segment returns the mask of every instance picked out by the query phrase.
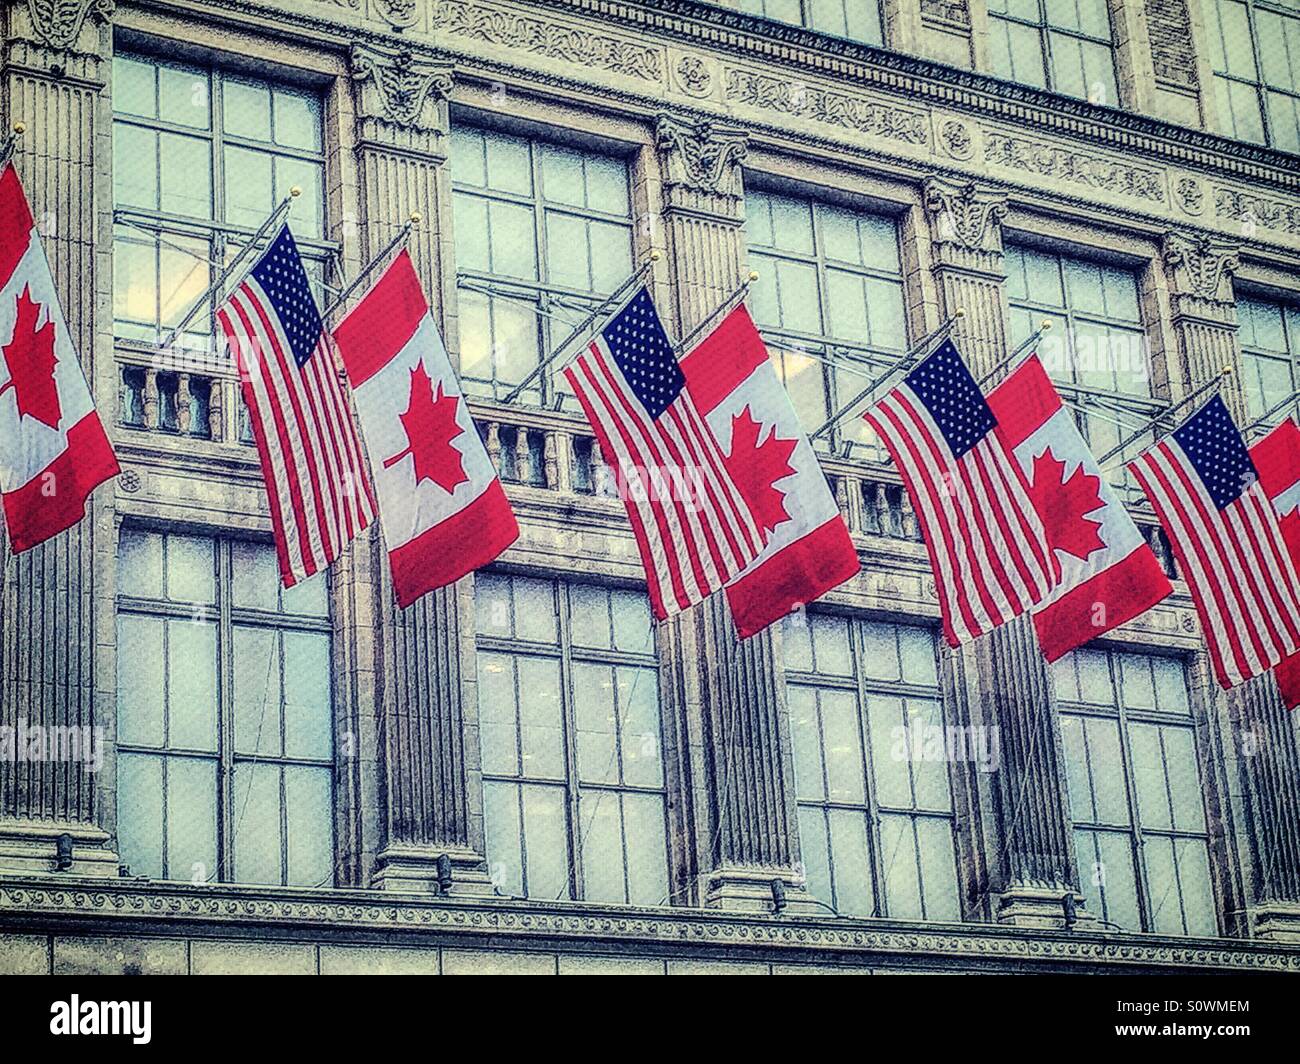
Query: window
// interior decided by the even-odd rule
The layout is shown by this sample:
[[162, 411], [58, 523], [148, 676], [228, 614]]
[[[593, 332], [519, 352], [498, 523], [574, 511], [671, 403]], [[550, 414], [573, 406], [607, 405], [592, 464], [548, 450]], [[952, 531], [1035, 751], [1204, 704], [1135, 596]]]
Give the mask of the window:
[[1210, 44], [1219, 132], [1242, 140], [1268, 144], [1285, 151], [1300, 152], [1300, 4], [1293, 0], [1276, 0], [1272, 3], [1257, 3], [1250, 0], [1209, 0], [1205, 14]]
[[1060, 703], [1069, 797], [1082, 887], [1090, 910], [1101, 918], [1130, 930], [1213, 936], [1219, 933], [1210, 875], [1206, 817], [1198, 755], [1184, 666], [1179, 659], [1080, 649], [1054, 665], [1055, 686]]
[[[634, 271], [629, 177], [626, 163], [620, 159], [474, 128], [456, 128], [452, 139], [455, 245], [462, 290], [459, 296], [461, 378], [468, 392], [502, 398], [537, 366], [602, 297], [614, 291]], [[530, 402], [551, 401], [556, 390], [568, 392], [558, 375], [552, 374], [525, 393]]]
[[478, 681], [487, 858], [495, 882], [504, 893], [541, 899], [578, 898], [596, 902], [659, 905], [669, 897], [665, 783], [654, 636], [646, 595], [587, 585], [480, 573], [475, 586], [478, 638]]
[[947, 758], [915, 757], [944, 722], [938, 689], [935, 643], [930, 629], [856, 621], [815, 613], [785, 623], [784, 642], [800, 838], [810, 893], [842, 914], [936, 921], [960, 919]]
[[[1006, 262], [1011, 320], [1011, 343], [1017, 346], [1049, 319], [1054, 326], [1037, 345], [1045, 367], [1067, 400], [1090, 411], [1079, 415], [1080, 427], [1094, 454], [1100, 459], [1135, 428], [1157, 414], [1161, 404], [1152, 400], [1149, 359], [1139, 308], [1138, 276], [1132, 271], [1011, 244], [1007, 249]], [[1141, 451], [1142, 442], [1135, 442], [1125, 454], [1130, 458]], [[1122, 466], [1114, 475], [1117, 483], [1126, 483]]]
[[[1300, 381], [1300, 306], [1244, 297], [1238, 297], [1237, 308], [1243, 357], [1243, 384], [1249, 413], [1254, 417], [1260, 417], [1284, 400], [1294, 396]], [[1300, 401], [1291, 403], [1290, 413], [1300, 413]]]
[[[760, 274], [749, 301], [757, 323], [769, 337], [771, 353], [805, 428], [811, 433], [858, 393], [886, 362], [897, 358], [907, 347], [902, 274], [896, 225], [890, 218], [820, 202], [761, 192], [750, 192], [746, 198], [746, 226], [750, 266]], [[830, 439], [819, 437], [818, 446], [871, 445], [870, 431], [860, 418], [853, 418]]]
[[333, 883], [333, 737], [329, 611], [324, 575], [288, 591], [282, 590], [273, 546], [123, 528], [119, 551], [117, 726], [118, 847], [131, 872], [161, 879], [321, 886]]
[[993, 72], [1000, 77], [1114, 107], [1119, 105], [1112, 45], [1112, 34], [1106, 0], [989, 0], [990, 59]]
[[881, 45], [883, 40], [879, 0], [741, 0], [740, 7], [744, 11], [777, 20], [805, 26], [824, 33], [874, 45]]
[[[302, 250], [310, 277], [319, 286], [331, 246], [324, 242], [324, 164], [320, 100], [316, 96], [289, 87], [214, 70], [120, 54], [113, 61], [114, 321], [120, 349], [137, 349], [148, 366], [158, 345], [207, 289], [216, 273], [213, 263], [229, 262], [295, 185], [302, 190], [287, 219]], [[214, 304], [195, 317], [178, 343], [190, 351], [206, 353], [212, 348]], [[139, 422], [141, 374], [126, 373], [125, 422]], [[206, 435], [208, 412], [200, 389], [191, 389], [191, 432]], [[160, 427], [176, 428], [167, 404], [171, 401], [161, 382], [163, 412]], [[214, 363], [230, 369], [224, 355]]]

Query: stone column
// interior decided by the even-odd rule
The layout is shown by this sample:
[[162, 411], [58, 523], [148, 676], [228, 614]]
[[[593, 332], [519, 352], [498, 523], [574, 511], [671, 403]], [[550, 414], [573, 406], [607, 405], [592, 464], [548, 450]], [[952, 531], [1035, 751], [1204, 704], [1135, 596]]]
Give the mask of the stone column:
[[[472, 598], [468, 581], [430, 593], [403, 611], [395, 605], [383, 539], [375, 533], [375, 703], [378, 791], [378, 848], [371, 880], [376, 888], [407, 891], [437, 891], [441, 855], [451, 859], [452, 893], [490, 893], [484, 857], [477, 763], [476, 714], [472, 704], [474, 665]], [[351, 54], [356, 106], [357, 181], [361, 212], [362, 263], [378, 253], [416, 212], [421, 216], [408, 246], [436, 316], [441, 317], [449, 242], [441, 237], [451, 215], [446, 167], [447, 97], [452, 85], [451, 67], [404, 51], [357, 45]]]
[[[985, 897], [997, 898], [993, 914], [1000, 922], [1029, 926], [1063, 927], [1063, 899], [1068, 893], [1081, 911], [1083, 903], [1074, 862], [1054, 686], [1027, 614], [954, 653], [945, 649], [944, 674], [958, 712], [971, 723], [999, 729], [1002, 768], [991, 777], [993, 818], [999, 829], [988, 842], [996, 849], [980, 872], [989, 881], [967, 900], [968, 916], [981, 916]], [[933, 276], [943, 319], [961, 308], [965, 311], [952, 336], [977, 378], [1001, 361], [1009, 351], [1003, 292], [1005, 277], [1001, 224], [1006, 212], [1005, 192], [934, 178], [924, 184], [924, 203], [929, 221]]]
[[[68, 531], [15, 559], [0, 533], [0, 726], [11, 730], [31, 760], [0, 757], [0, 872], [47, 872], [56, 870], [60, 836], [71, 840], [70, 862], [60, 870], [83, 875], [116, 876], [118, 860], [108, 847], [112, 818], [112, 771], [96, 774], [93, 761], [65, 757], [38, 761], [29, 731], [48, 736], [53, 728], [75, 728], [94, 738], [92, 750], [106, 756], [114, 721], [114, 564], [113, 485], [104, 485], [93, 496], [85, 519]], [[107, 229], [100, 222], [111, 196], [108, 174], [107, 99], [102, 95], [111, 48], [110, 18], [113, 5], [105, 0], [82, 0], [68, 4], [6, 4], [0, 113], [5, 134], [19, 120], [27, 126], [14, 158], [39, 228], [74, 345], [103, 412], [115, 409], [107, 276]]]
[[[667, 625], [665, 648], [685, 674], [682, 683], [690, 730], [706, 780], [698, 791], [701, 814], [697, 822], [706, 906], [771, 911], [773, 879], [783, 881], [793, 910], [805, 903], [794, 814], [792, 762], [784, 697], [777, 664], [779, 633], [772, 629], [742, 642], [738, 638], [723, 594], [719, 594]], [[662, 183], [663, 240], [673, 285], [663, 295], [672, 298], [679, 335], [685, 335], [717, 308], [745, 277], [743, 236], [744, 207], [741, 165], [747, 152], [744, 133], [661, 115], [656, 132]]]
[[[1269, 673], [1226, 692], [1209, 683], [1207, 712], [1217, 721], [1226, 715], [1231, 746], [1230, 764], [1237, 776], [1240, 817], [1246, 822], [1246, 901], [1251, 935], [1300, 943], [1300, 756], [1294, 724], [1281, 699], [1274, 676]], [[1201, 386], [1230, 366], [1241, 369], [1232, 278], [1238, 265], [1237, 248], [1226, 242], [1175, 232], [1166, 235], [1163, 256], [1183, 374], [1183, 385], [1189, 390]], [[1239, 371], [1225, 380], [1220, 391], [1239, 425], [1248, 422]]]

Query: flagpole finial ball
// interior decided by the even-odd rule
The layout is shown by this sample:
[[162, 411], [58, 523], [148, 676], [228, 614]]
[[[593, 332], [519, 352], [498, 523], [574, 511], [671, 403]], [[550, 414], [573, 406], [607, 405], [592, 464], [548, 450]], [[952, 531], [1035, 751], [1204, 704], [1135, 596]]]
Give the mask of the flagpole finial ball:
[[651, 262], [656, 262], [660, 261], [661, 257], [661, 252], [656, 249], [651, 251], [649, 257]]
[[751, 271], [748, 276], [749, 283], [756, 283], [759, 279], [759, 273], [756, 271]]
[[412, 225], [419, 225], [422, 221], [422, 214], [418, 211], [412, 211], [409, 217], [409, 220]]
[[301, 187], [295, 185], [290, 188], [289, 193], [292, 198], [297, 198], [301, 195], [302, 191]]
[[26, 124], [20, 120], [13, 123], [12, 129], [15, 135], [22, 136], [26, 130]]
[[1044, 319], [1041, 324], [1042, 331], [1046, 332], [1051, 330], [1052, 326], [1052, 321], [1049, 319]]
[[1231, 365], [1226, 365], [1223, 367], [1222, 374], [1224, 377], [1231, 376], [1234, 372], [1234, 367]]
[[964, 307], [958, 307], [953, 314], [956, 319], [963, 319], [966, 314]]

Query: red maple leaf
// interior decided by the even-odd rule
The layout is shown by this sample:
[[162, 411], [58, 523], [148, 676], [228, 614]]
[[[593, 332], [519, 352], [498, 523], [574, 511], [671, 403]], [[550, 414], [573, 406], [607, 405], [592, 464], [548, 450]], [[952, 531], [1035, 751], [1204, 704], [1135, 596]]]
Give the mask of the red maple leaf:
[[17, 314], [12, 339], [3, 349], [11, 380], [0, 390], [0, 395], [11, 388], [15, 391], [19, 416], [30, 416], [56, 430], [62, 417], [54, 372], [58, 360], [55, 352], [55, 326], [51, 316], [38, 328], [43, 306], [31, 297], [30, 286], [26, 286], [17, 298]]
[[424, 480], [432, 480], [450, 494], [459, 484], [470, 480], [464, 471], [462, 454], [450, 444], [465, 431], [457, 422], [458, 397], [444, 395], [441, 381], [435, 395], [431, 381], [421, 362], [412, 370], [408, 409], [400, 418], [408, 440], [408, 448], [383, 462], [385, 469], [412, 455], [417, 485]]
[[731, 451], [727, 458], [727, 467], [742, 496], [764, 532], [769, 533], [790, 517], [784, 506], [785, 493], [776, 488], [774, 483], [796, 472], [788, 462], [798, 441], [791, 439], [779, 439], [774, 430], [760, 443], [760, 428], [748, 406], [739, 415], [733, 415]]
[[1087, 516], [1107, 505], [1100, 496], [1101, 481], [1098, 476], [1087, 473], [1080, 464], [1067, 481], [1065, 477], [1065, 464], [1048, 450], [1034, 459], [1030, 493], [1035, 506], [1043, 520], [1050, 546], [1084, 560], [1097, 550], [1105, 549], [1106, 545], [1098, 533], [1103, 523]]

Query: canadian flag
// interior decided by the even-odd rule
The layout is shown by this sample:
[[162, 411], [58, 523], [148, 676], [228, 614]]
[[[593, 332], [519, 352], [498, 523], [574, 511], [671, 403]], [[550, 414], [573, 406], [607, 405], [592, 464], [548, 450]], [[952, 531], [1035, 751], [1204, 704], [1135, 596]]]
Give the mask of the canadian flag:
[[472, 419], [408, 253], [403, 251], [334, 331], [360, 418], [388, 550], [396, 599], [402, 607], [494, 560], [519, 537], [517, 522]]
[[[1300, 567], [1300, 428], [1289, 418], [1249, 449], [1265, 491], [1279, 514], [1283, 537], [1293, 559]], [[1289, 709], [1300, 707], [1300, 653], [1286, 659], [1274, 669], [1283, 699]]]
[[728, 471], [754, 516], [766, 543], [757, 558], [726, 586], [726, 594], [740, 638], [749, 638], [800, 606], [806, 605], [858, 573], [860, 566], [855, 548], [816, 457], [746, 308], [741, 304], [683, 359], [680, 365], [692, 397], [721, 446]]
[[12, 162], [0, 167], [0, 490], [11, 549], [19, 554], [68, 529], [84, 517], [87, 499], [95, 488], [121, 471], [100, 420], [59, 304], [54, 282], [24, 191]]
[[1032, 611], [1041, 648], [1049, 662], [1142, 614], [1172, 593], [1172, 584], [1113, 488], [1107, 482], [1071, 414], [1062, 403], [1037, 355], [1033, 355], [987, 397], [998, 424], [997, 431], [1022, 467], [1030, 487], [1030, 497], [1046, 528], [1048, 541], [1061, 564], [1062, 578], [1050, 595]]

